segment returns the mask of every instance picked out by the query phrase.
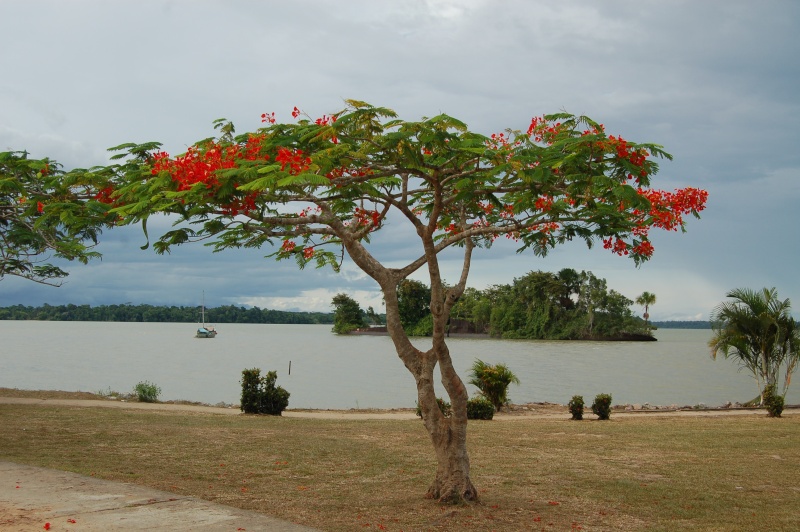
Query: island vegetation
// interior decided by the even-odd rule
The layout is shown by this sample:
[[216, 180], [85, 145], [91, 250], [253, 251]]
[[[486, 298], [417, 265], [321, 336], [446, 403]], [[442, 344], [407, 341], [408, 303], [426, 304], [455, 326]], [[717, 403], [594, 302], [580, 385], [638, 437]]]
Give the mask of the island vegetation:
[[[650, 324], [635, 315], [630, 308], [635, 302], [607, 286], [606, 280], [598, 278], [590, 272], [565, 268], [557, 273], [533, 271], [507, 284], [494, 285], [484, 290], [467, 288], [452, 308], [447, 326], [449, 334], [482, 334], [505, 339], [590, 340], [653, 340]], [[403, 280], [397, 288], [400, 320], [406, 333], [411, 336], [433, 336], [433, 319], [430, 308], [431, 289], [424, 283], [414, 280]], [[334, 332], [344, 334], [364, 329], [371, 312], [364, 313], [357, 302], [343, 294], [338, 294], [333, 300], [336, 318]]]
[[590, 272], [565, 268], [556, 273], [540, 271], [531, 272], [515, 280], [510, 284], [492, 286], [485, 290], [467, 290], [454, 306], [451, 318], [451, 329], [457, 330], [465, 326], [477, 332], [485, 332], [495, 337], [513, 339], [556, 339], [560, 340], [593, 339], [653, 339], [645, 321], [635, 316], [630, 308], [633, 301], [607, 286], [606, 280], [598, 278]]

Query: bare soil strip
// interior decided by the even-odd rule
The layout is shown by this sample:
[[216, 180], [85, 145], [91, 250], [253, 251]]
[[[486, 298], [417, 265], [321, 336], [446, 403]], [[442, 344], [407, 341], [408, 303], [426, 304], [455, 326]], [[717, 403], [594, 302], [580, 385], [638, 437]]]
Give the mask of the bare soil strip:
[[[35, 404], [46, 406], [98, 407], [166, 411], [198, 412], [223, 415], [242, 415], [241, 411], [236, 407], [222, 407], [206, 405], [175, 403], [149, 403], [108, 399], [52, 399], [25, 397], [12, 397], [0, 396], [0, 404]], [[366, 409], [336, 410], [312, 409], [287, 409], [282, 415], [286, 417], [321, 419], [378, 420], [405, 420], [417, 418], [414, 409], [392, 409], [388, 410]], [[629, 417], [703, 416], [713, 417], [718, 416], [766, 415], [765, 409], [753, 408], [712, 408], [708, 409], [636, 410], [615, 409], [611, 416], [624, 418]], [[527, 405], [512, 405], [509, 410], [496, 413], [494, 419], [500, 421], [508, 421], [528, 419], [547, 419], [570, 418], [566, 406], [550, 403], [536, 403]], [[782, 415], [798, 415], [800, 408], [792, 406], [785, 409]], [[585, 417], [592, 417], [591, 412], [586, 412]]]

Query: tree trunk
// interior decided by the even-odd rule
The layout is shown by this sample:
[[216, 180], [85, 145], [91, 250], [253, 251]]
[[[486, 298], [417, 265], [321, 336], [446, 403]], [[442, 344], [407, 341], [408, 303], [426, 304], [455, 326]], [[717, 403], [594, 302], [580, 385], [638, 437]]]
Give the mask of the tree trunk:
[[[466, 445], [467, 425], [466, 403], [468, 398], [467, 389], [455, 371], [444, 338], [445, 320], [434, 311], [434, 341], [431, 349], [423, 352], [413, 346], [402, 328], [396, 308], [396, 294], [391, 286], [384, 289], [387, 314], [387, 329], [401, 359], [415, 378], [418, 394], [418, 400], [424, 424], [433, 445], [437, 460], [437, 470], [435, 478], [425, 497], [435, 499], [445, 503], [456, 503], [478, 500], [478, 494], [470, 478], [470, 463]], [[445, 417], [439, 408], [436, 398], [433, 373], [438, 364], [443, 384], [450, 398], [452, 413], [450, 417]]]
[[466, 426], [461, 430], [449, 426], [446, 422], [439, 432], [432, 433], [431, 437], [437, 457], [437, 469], [436, 476], [426, 495], [427, 498], [436, 499], [441, 502], [455, 504], [467, 501], [477, 501], [478, 497], [477, 492], [470, 478], [470, 463], [466, 448]]
[[[369, 275], [378, 282], [385, 298], [387, 330], [401, 360], [415, 378], [422, 417], [437, 456], [437, 474], [426, 496], [450, 503], [478, 500], [478, 494], [470, 479], [470, 464], [466, 444], [468, 390], [455, 371], [445, 340], [446, 323], [452, 306], [465, 289], [473, 244], [469, 239], [466, 243], [462, 275], [457, 287], [445, 293], [442, 283], [432, 237], [436, 225], [431, 225], [426, 229], [422, 226], [417, 227], [425, 248], [425, 255], [431, 282], [431, 310], [433, 321], [433, 338], [431, 349], [423, 352], [412, 344], [402, 326], [399, 310], [397, 289], [398, 283], [418, 268], [421, 264], [401, 270], [388, 269], [383, 266], [341, 226], [339, 234], [351, 258]], [[433, 372], [437, 365], [452, 406], [452, 416], [446, 419], [438, 407], [434, 388]], [[432, 220], [439, 215], [433, 213]]]
[[[432, 366], [428, 375], [419, 377], [415, 375], [417, 380], [418, 396], [424, 424], [428, 432], [437, 457], [437, 470], [435, 479], [429, 488], [426, 497], [449, 503], [459, 503], [465, 501], [474, 501], [478, 499], [477, 492], [470, 478], [470, 463], [466, 445], [467, 437], [467, 422], [466, 409], [467, 391], [454, 371], [450, 377], [458, 379], [458, 383], [454, 383], [456, 388], [460, 387], [463, 391], [459, 393], [448, 390], [452, 409], [451, 417], [445, 417], [439, 408], [433, 384]], [[443, 382], [447, 379], [443, 370]], [[433, 355], [432, 350], [425, 354]], [[446, 389], [452, 387], [445, 383]]]

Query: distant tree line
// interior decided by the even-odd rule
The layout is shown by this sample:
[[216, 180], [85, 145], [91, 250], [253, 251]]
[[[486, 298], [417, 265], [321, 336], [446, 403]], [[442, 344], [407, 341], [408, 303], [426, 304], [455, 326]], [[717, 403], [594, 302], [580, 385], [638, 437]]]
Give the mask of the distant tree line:
[[671, 329], [711, 329], [711, 321], [705, 321], [696, 320], [688, 321], [686, 320], [682, 321], [663, 321], [651, 322], [656, 328]]
[[[200, 307], [173, 306], [133, 305], [129, 304], [92, 306], [88, 305], [53, 305], [45, 304], [39, 307], [17, 305], [0, 308], [0, 320], [82, 321], [147, 322], [187, 322], [192, 323], [200, 321]], [[255, 307], [247, 308], [230, 305], [206, 309], [206, 321], [213, 323], [291, 324], [333, 324], [333, 314], [318, 312], [296, 312], [262, 309]]]

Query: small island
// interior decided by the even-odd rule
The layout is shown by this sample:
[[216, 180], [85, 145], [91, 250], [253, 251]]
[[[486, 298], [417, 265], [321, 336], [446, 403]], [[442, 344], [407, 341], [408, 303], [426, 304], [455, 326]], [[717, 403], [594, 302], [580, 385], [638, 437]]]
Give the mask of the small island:
[[[448, 336], [478, 335], [506, 339], [574, 340], [591, 341], [655, 341], [652, 324], [634, 314], [630, 308], [635, 302], [607, 286], [606, 280], [598, 278], [590, 272], [565, 268], [557, 273], [533, 271], [509, 284], [494, 285], [484, 290], [467, 288], [454, 306], [447, 327]], [[431, 290], [424, 283], [413, 280], [405, 280], [397, 287], [402, 325], [410, 336], [432, 336], [433, 322], [429, 307]], [[356, 301], [345, 294], [339, 294], [333, 299], [334, 313], [334, 332], [341, 334], [387, 334], [380, 318], [371, 308], [364, 312]], [[647, 307], [655, 301], [647, 297]]]

